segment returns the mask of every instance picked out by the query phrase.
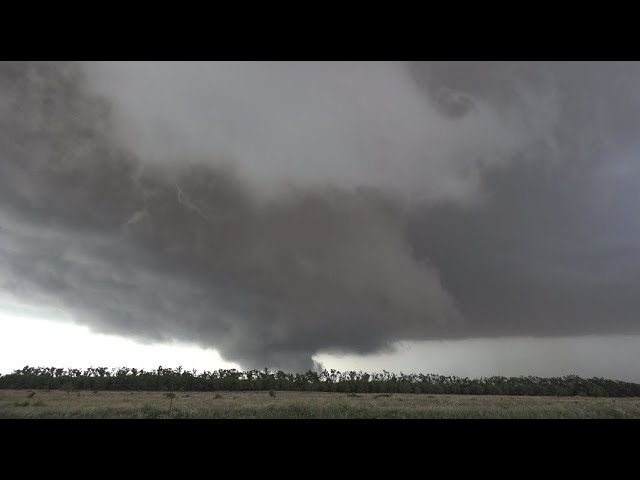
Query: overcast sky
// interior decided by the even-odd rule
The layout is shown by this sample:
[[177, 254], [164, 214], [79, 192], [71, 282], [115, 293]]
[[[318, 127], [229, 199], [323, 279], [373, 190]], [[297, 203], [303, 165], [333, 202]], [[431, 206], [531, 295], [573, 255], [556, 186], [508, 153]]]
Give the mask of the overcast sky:
[[640, 229], [639, 96], [639, 63], [530, 62], [380, 62], [28, 63], [0, 63], [0, 287], [1, 371], [41, 363], [83, 367], [92, 364], [154, 368], [159, 365], [192, 368], [280, 368], [299, 371], [320, 367], [470, 375], [517, 374], [605, 376], [640, 381]]

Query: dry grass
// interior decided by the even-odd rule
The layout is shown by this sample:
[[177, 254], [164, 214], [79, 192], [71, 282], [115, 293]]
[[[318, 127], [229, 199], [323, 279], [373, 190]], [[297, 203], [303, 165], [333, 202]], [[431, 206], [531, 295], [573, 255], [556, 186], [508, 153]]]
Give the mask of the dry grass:
[[640, 398], [533, 397], [394, 394], [390, 396], [375, 394], [348, 395], [343, 393], [305, 392], [275, 392], [275, 397], [266, 392], [176, 392], [172, 412], [168, 411], [170, 401], [163, 392], [72, 392], [37, 390], [2, 390], [0, 394], [0, 418], [253, 418], [390, 418], [471, 419], [494, 418], [500, 419], [577, 418], [593, 419], [616, 418], [640, 418]]

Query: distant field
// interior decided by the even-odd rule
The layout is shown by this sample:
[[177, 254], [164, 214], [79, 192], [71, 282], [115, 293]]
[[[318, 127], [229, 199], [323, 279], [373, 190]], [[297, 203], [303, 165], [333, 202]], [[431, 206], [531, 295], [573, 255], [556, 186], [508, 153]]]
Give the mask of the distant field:
[[398, 419], [511, 419], [559, 419], [563, 418], [608, 419], [640, 418], [640, 398], [534, 397], [512, 396], [474, 396], [399, 394], [354, 394], [313, 392], [176, 392], [169, 412], [170, 399], [163, 392], [119, 392], [103, 391], [94, 393], [90, 391], [72, 392], [37, 390], [0, 390], [0, 418], [81, 418], [132, 419], [207, 418], [216, 419], [243, 418], [266, 419], [289, 418], [306, 419], [375, 418]]

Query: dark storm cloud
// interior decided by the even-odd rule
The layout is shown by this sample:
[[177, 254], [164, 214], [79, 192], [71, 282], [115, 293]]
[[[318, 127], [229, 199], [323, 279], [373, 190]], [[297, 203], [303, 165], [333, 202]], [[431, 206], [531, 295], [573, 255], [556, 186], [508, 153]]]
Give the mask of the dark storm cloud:
[[432, 84], [452, 86], [470, 97], [494, 98], [496, 102], [511, 101], [508, 78], [513, 78], [517, 84], [545, 85], [555, 90], [559, 115], [549, 144], [555, 146], [554, 154], [531, 149], [528, 162], [513, 162], [504, 168], [486, 172], [483, 187], [490, 195], [481, 209], [463, 211], [452, 206], [441, 206], [415, 216], [411, 236], [417, 248], [417, 256], [429, 256], [439, 268], [445, 288], [452, 292], [464, 317], [468, 319], [465, 329], [451, 335], [575, 335], [593, 333], [638, 333], [639, 327], [640, 223], [633, 212], [640, 199], [637, 130], [640, 125], [640, 100], [634, 86], [640, 76], [638, 63], [534, 63], [527, 65], [501, 64], [439, 64], [428, 69]]
[[182, 339], [217, 348], [226, 357], [248, 367], [311, 368], [313, 353], [330, 350], [366, 353], [392, 346], [394, 341], [449, 337], [638, 332], [638, 223], [632, 211], [637, 199], [635, 132], [640, 114], [634, 88], [640, 74], [635, 64], [325, 64], [105, 65], [17, 63], [0, 65], [0, 290], [24, 301], [59, 306], [94, 329], [150, 340]]

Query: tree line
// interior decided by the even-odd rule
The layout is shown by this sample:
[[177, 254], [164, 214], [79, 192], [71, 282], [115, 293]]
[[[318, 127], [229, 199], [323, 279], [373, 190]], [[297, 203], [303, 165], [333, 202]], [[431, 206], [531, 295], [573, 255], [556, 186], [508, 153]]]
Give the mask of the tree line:
[[381, 373], [343, 372], [331, 369], [320, 372], [309, 371], [301, 374], [280, 371], [260, 370], [239, 371], [235, 369], [222, 369], [211, 371], [184, 370], [180, 367], [174, 369], [160, 367], [156, 370], [147, 371], [124, 367], [110, 369], [103, 367], [84, 369], [45, 367], [26, 367], [5, 375], [0, 375], [0, 389], [34, 389], [140, 391], [301, 391], [355, 393], [408, 393], [431, 394], [494, 395], [562, 396], [620, 397], [640, 396], [640, 384], [602, 378], [584, 379], [575, 375], [547, 378], [532, 376], [509, 377], [495, 376], [475, 379], [429, 374], [396, 374], [385, 371]]

